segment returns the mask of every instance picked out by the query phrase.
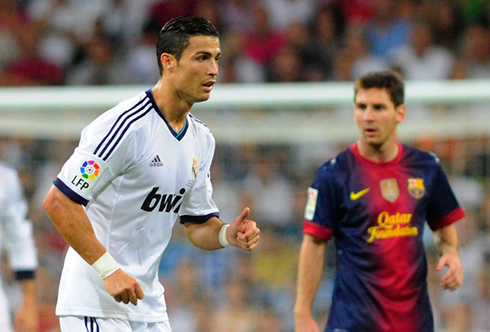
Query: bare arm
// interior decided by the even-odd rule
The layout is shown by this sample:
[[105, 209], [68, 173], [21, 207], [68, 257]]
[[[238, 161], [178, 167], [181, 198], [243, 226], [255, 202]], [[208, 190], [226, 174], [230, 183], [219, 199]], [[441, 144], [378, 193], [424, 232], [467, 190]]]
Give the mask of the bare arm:
[[[239, 216], [235, 218], [228, 228], [226, 230], [226, 238], [231, 245], [250, 251], [254, 249], [258, 246], [260, 235], [260, 231], [255, 222], [247, 219], [250, 213], [250, 208], [245, 208]], [[199, 224], [187, 223], [184, 226], [185, 233], [192, 243], [198, 247], [205, 250], [216, 250], [222, 248], [222, 247], [219, 241], [219, 235], [221, 228], [224, 224], [217, 217], [212, 217], [204, 223]]]
[[[87, 263], [91, 265], [95, 262], [107, 251], [96, 237], [91, 224], [82, 206], [72, 201], [68, 198], [60, 191], [56, 187], [52, 186], [45, 199], [43, 205], [57, 230], [67, 242]], [[137, 304], [137, 299], [142, 299], [144, 294], [138, 282], [120, 269], [103, 280], [108, 291], [114, 298], [118, 302]]]
[[459, 251], [458, 236], [456, 228], [454, 225], [450, 225], [441, 228], [433, 232], [433, 236], [436, 248], [437, 251], [440, 257], [436, 269], [437, 271], [441, 271], [445, 266], [449, 267], [447, 271], [443, 276], [441, 280], [441, 285], [444, 289], [448, 289], [454, 291], [462, 285], [464, 277]]
[[77, 251], [84, 260], [91, 265], [107, 251], [97, 239], [91, 224], [83, 208], [80, 204], [74, 202], [68, 198], [61, 192], [56, 187], [52, 186], [45, 199], [43, 205], [55, 227], [70, 246]]
[[321, 281], [324, 265], [324, 260], [326, 248], [326, 241], [319, 239], [305, 233], [300, 251], [299, 260], [297, 282], [297, 288], [296, 301], [294, 309], [296, 332], [304, 331], [305, 332], [320, 332], [319, 328], [313, 317], [311, 312], [315, 296]]
[[23, 295], [23, 299], [22, 303], [15, 314], [14, 321], [14, 325], [15, 331], [27, 331], [31, 332], [38, 331], [38, 317], [37, 294], [37, 290], [36, 283], [35, 279], [25, 279], [20, 281], [19, 281]]

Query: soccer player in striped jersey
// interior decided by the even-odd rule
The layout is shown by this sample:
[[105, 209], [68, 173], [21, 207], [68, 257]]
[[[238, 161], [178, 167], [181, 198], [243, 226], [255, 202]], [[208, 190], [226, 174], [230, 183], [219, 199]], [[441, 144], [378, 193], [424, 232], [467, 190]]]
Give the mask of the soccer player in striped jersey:
[[157, 56], [161, 77], [153, 88], [119, 104], [103, 114], [83, 130], [79, 145], [63, 167], [44, 201], [44, 206], [55, 226], [70, 246], [67, 253], [61, 278], [56, 312], [60, 317], [61, 331], [138, 331], [171, 332], [164, 295], [164, 289], [158, 279], [158, 267], [170, 239], [173, 225], [178, 221], [184, 225], [186, 235], [194, 245], [206, 250], [215, 250], [231, 245], [249, 251], [255, 249], [259, 242], [260, 232], [254, 221], [247, 219], [250, 211], [247, 207], [228, 225], [219, 220], [219, 211], [212, 198], [210, 170], [215, 147], [215, 141], [210, 130], [189, 112], [193, 104], [207, 100], [216, 81], [221, 53], [218, 32], [210, 22], [200, 17], [185, 16], [169, 20], [160, 32], [157, 44]]
[[[37, 255], [31, 222], [26, 218], [28, 210], [28, 206], [24, 196], [20, 180], [16, 170], [2, 163], [0, 163], [0, 205], [0, 222], [2, 245], [7, 251], [9, 264], [16, 280], [20, 285], [22, 293], [22, 301], [15, 314], [13, 324], [15, 331], [38, 331], [38, 318], [37, 289], [35, 275], [38, 264]], [[9, 309], [9, 301], [0, 285], [0, 331], [13, 332]]]
[[297, 296], [294, 311], [297, 332], [320, 332], [311, 310], [322, 275], [327, 240], [334, 238], [336, 248], [336, 272], [331, 306], [325, 331], [347, 332], [362, 331], [385, 332], [424, 332], [435, 331], [427, 287], [427, 264], [423, 242], [424, 223], [427, 223], [433, 233], [439, 256], [437, 271], [448, 268], [441, 278], [441, 287], [453, 291], [463, 283], [463, 272], [459, 255], [457, 231], [453, 223], [463, 218], [464, 214], [455, 197], [437, 157], [430, 153], [399, 143], [397, 136], [397, 126], [404, 121], [406, 110], [404, 103], [404, 84], [396, 74], [389, 72], [373, 72], [360, 78], [355, 82], [354, 117], [360, 132], [358, 141], [319, 168], [308, 192], [308, 201], [305, 211], [304, 236], [300, 252], [297, 286]]

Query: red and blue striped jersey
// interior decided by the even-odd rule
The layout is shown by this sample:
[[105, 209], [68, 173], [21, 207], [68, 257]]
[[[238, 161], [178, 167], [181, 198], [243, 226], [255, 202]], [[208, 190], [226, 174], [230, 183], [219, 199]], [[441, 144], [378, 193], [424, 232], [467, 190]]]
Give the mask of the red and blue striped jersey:
[[333, 295], [326, 331], [367, 331], [414, 332], [433, 331], [433, 319], [427, 289], [427, 265], [423, 242], [423, 234], [425, 221], [433, 231], [448, 225], [464, 217], [464, 213], [459, 205], [446, 176], [436, 156], [418, 149], [399, 144], [400, 152], [394, 160], [386, 163], [376, 163], [368, 160], [360, 155], [355, 144], [319, 168], [308, 192], [308, 201], [305, 212], [304, 232], [319, 238], [327, 240], [333, 237], [336, 245], [336, 272]]

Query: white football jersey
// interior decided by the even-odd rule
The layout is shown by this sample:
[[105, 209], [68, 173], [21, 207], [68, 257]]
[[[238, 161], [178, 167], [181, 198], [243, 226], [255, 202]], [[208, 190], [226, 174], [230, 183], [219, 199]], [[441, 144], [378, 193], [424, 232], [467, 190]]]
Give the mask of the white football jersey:
[[158, 322], [167, 320], [164, 290], [158, 278], [158, 269], [162, 255], [170, 240], [174, 223], [180, 218], [180, 222], [203, 222], [213, 216], [218, 216], [218, 210], [212, 198], [212, 188], [210, 180], [210, 170], [216, 142], [209, 129], [189, 113], [185, 126], [180, 133], [176, 133], [168, 124], [158, 107], [150, 89], [134, 98], [122, 102], [99, 117], [83, 130], [79, 145], [63, 167], [54, 183], [66, 196], [83, 205], [98, 239], [121, 266], [124, 271], [138, 280], [145, 293], [144, 299], [138, 301], [138, 305], [117, 303], [106, 290], [103, 281], [96, 271], [71, 248], [68, 251], [62, 273], [56, 315], [74, 315], [119, 318], [134, 321]]
[[[16, 171], [12, 168], [4, 164], [0, 163], [0, 202], [0, 216], [1, 238], [2, 242], [0, 247], [7, 250], [10, 267], [16, 274], [17, 279], [25, 277], [32, 278], [34, 272], [38, 266], [37, 255], [33, 234], [32, 223], [26, 218], [28, 209], [27, 203], [25, 200], [20, 180]], [[0, 283], [0, 325], [4, 331], [10, 331], [9, 325], [10, 315], [5, 295]]]

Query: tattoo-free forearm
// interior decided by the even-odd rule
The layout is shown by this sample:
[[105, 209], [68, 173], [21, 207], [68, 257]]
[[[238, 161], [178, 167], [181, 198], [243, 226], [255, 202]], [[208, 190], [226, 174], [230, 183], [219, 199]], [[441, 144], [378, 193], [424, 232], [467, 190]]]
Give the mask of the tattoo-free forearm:
[[294, 311], [295, 316], [310, 315], [314, 299], [322, 278], [326, 246], [326, 242], [315, 238], [305, 233], [300, 252], [298, 268], [297, 289], [296, 301]]
[[97, 239], [91, 224], [82, 206], [72, 201], [68, 198], [55, 187], [53, 186], [50, 190], [43, 204], [55, 227], [62, 236], [73, 249], [79, 253], [82, 258], [86, 260], [91, 265], [107, 251]]
[[456, 228], [454, 225], [450, 225], [441, 228], [433, 232], [433, 236], [435, 244], [436, 249], [440, 257], [446, 253], [451, 252], [458, 253], [459, 247], [458, 237]]

